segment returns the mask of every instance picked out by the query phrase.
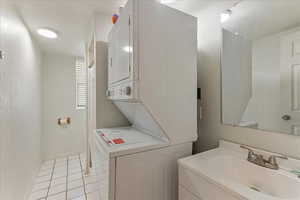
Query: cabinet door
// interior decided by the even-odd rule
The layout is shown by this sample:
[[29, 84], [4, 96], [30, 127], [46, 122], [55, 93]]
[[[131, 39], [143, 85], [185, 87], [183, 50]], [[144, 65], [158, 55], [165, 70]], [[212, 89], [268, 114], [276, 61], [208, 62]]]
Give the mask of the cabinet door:
[[184, 188], [185, 187], [179, 186], [179, 200], [203, 200], [197, 197], [193, 194]]
[[116, 160], [116, 193], [115, 200], [178, 200], [178, 176], [177, 159], [191, 155], [192, 148], [192, 144], [184, 144], [171, 147], [148, 151], [135, 154], [118, 157]]
[[131, 6], [127, 6], [129, 7], [124, 8], [122, 12], [121, 16], [118, 22], [114, 26], [110, 43], [109, 47], [110, 59], [109, 82], [110, 84], [118, 82], [124, 80], [131, 78], [131, 69], [130, 71], [131, 63], [131, 58], [133, 50], [132, 45], [130, 39], [131, 32], [130, 28], [131, 24], [130, 10]]
[[93, 172], [95, 172], [96, 183], [95, 184], [96, 190], [97, 190], [101, 200], [110, 200], [109, 195], [110, 197], [110, 176], [112, 176], [112, 174], [110, 174], [110, 163], [111, 161], [108, 155], [97, 140], [98, 139], [94, 138], [94, 144], [90, 147], [92, 147], [92, 160]]

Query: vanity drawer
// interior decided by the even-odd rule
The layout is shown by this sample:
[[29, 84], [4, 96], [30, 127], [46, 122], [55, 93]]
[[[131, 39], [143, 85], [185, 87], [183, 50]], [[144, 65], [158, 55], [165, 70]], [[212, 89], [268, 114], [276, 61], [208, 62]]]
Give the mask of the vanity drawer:
[[179, 186], [179, 200], [203, 200], [205, 199], [201, 199], [196, 196], [190, 192], [182, 186]]
[[[222, 188], [218, 187], [216, 187], [216, 185], [199, 175], [194, 173], [191, 171], [179, 165], [179, 186], [182, 187], [182, 186], [186, 188], [198, 197], [198, 199], [203, 200], [240, 200], [240, 199]], [[179, 199], [182, 200], [186, 200], [184, 199]]]

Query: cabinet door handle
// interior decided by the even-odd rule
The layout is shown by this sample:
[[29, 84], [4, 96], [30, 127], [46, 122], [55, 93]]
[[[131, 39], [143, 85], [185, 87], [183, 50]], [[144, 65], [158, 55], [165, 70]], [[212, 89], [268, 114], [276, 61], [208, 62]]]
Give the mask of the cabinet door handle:
[[113, 60], [114, 59], [110, 58], [110, 67], [112, 67], [112, 64]]

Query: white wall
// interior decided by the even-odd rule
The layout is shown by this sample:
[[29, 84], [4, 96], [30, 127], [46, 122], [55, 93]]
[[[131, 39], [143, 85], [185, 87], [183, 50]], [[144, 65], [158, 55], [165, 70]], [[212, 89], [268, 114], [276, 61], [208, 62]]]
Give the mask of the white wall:
[[96, 27], [95, 31], [95, 35], [96, 41], [102, 41], [107, 42], [108, 40], [108, 35], [112, 27], [113, 26], [111, 17], [110, 15], [106, 15], [101, 13], [96, 13], [95, 16], [95, 27]]
[[251, 41], [247, 39], [240, 35], [235, 34], [223, 29], [222, 62], [222, 106], [223, 122], [226, 124], [236, 125], [240, 123], [247, 106], [252, 95], [252, 50]]
[[115, 105], [112, 101], [107, 99], [106, 92], [108, 85], [108, 67], [107, 69], [108, 63], [108, 44], [105, 42], [96, 41], [96, 46], [96, 93], [96, 129], [102, 128], [119, 127], [131, 126], [127, 119]]
[[[59, 157], [65, 155], [72, 154], [80, 152], [84, 152], [86, 143], [85, 139], [86, 127], [86, 110], [76, 110], [75, 85], [75, 57], [66, 55], [48, 53], [44, 55], [43, 64], [43, 105], [43, 134], [42, 141], [43, 159], [49, 159]], [[71, 117], [71, 125], [64, 127], [57, 125], [57, 119], [61, 117]]]
[[2, 20], [0, 31], [2, 43], [1, 48], [5, 53], [5, 59], [0, 60], [0, 106], [1, 162], [0, 161], [1, 169], [1, 188], [0, 199], [7, 200], [22, 200], [30, 193], [32, 183], [41, 163], [40, 146], [40, 142], [42, 130], [42, 104], [41, 93], [42, 77], [41, 54], [39, 49], [26, 27], [14, 9], [8, 5], [2, 4], [0, 10], [0, 16]]
[[258, 122], [258, 129], [280, 131], [282, 122], [281, 117], [280, 92], [280, 34], [275, 35], [271, 35], [260, 39], [253, 42], [253, 48], [252, 52], [253, 60], [253, 96], [249, 104], [244, 116], [244, 121], [254, 121]]
[[232, 7], [232, 2], [223, 1], [204, 9], [200, 13], [195, 13], [198, 17], [198, 48], [199, 52], [198, 69], [198, 85], [202, 88], [203, 106], [203, 120], [200, 121], [199, 132], [199, 150], [203, 151], [217, 146], [219, 139], [224, 139], [235, 142], [241, 143], [275, 152], [277, 152], [300, 158], [300, 137], [286, 135], [273, 132], [266, 132], [258, 130], [221, 125], [220, 114], [220, 98], [220, 60], [221, 38], [221, 28], [219, 14], [226, 9]]

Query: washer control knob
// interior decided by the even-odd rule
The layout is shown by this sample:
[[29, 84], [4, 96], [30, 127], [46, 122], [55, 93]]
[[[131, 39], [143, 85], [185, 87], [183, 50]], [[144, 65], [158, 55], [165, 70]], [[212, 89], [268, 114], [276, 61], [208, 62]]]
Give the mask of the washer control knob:
[[109, 97], [111, 96], [111, 91], [109, 90], [106, 91], [106, 96]]
[[127, 86], [129, 87], [126, 87], [126, 92], [124, 93], [128, 96], [132, 95], [131, 94], [131, 87]]

